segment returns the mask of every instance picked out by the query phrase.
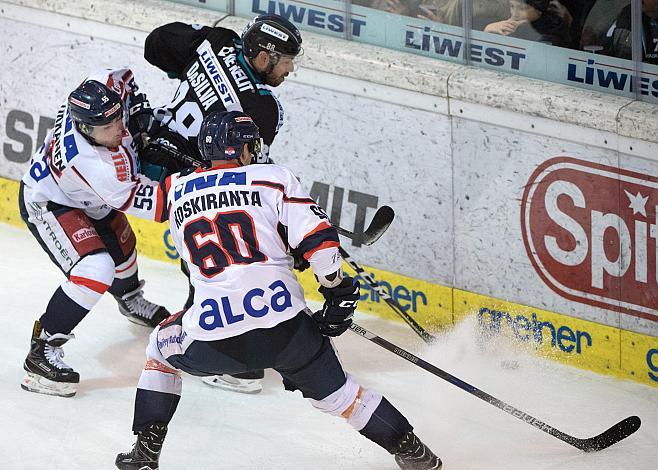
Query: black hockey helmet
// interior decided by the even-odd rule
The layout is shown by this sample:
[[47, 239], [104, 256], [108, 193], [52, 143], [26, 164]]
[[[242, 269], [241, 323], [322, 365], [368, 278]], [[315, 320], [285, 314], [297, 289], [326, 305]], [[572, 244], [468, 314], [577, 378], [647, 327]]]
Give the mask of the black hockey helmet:
[[100, 82], [93, 80], [89, 80], [84, 82], [69, 95], [68, 102], [69, 112], [72, 120], [78, 124], [89, 126], [98, 126], [108, 124], [118, 117], [123, 115], [123, 104], [119, 94], [109, 88]]
[[246, 25], [242, 33], [242, 37], [243, 51], [248, 58], [253, 58], [261, 51], [266, 51], [293, 56], [297, 56], [302, 50], [302, 37], [297, 27], [292, 23], [286, 19], [278, 15], [272, 14], [263, 14], [256, 17]]
[[252, 155], [260, 154], [260, 138], [258, 126], [254, 122], [247, 114], [237, 111], [215, 111], [206, 116], [203, 121], [198, 136], [198, 146], [203, 160], [232, 160], [241, 157], [243, 145], [247, 144]]

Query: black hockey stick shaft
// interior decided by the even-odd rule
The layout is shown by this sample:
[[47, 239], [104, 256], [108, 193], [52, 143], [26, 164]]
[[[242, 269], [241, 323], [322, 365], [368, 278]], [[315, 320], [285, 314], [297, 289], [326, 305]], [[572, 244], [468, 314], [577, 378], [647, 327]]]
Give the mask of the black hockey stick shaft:
[[620, 441], [629, 436], [639, 429], [641, 422], [640, 418], [636, 416], [630, 416], [598, 435], [590, 438], [580, 439], [565, 433], [516, 408], [469, 384], [447, 372], [421, 359], [407, 351], [374, 334], [354, 323], [349, 328], [354, 332], [385, 349], [450, 383], [532, 426], [577, 448], [586, 452], [598, 451], [606, 448]]
[[165, 144], [156, 140], [157, 141], [150, 141], [147, 147], [154, 149], [178, 161], [192, 166], [195, 168], [201, 167], [203, 163], [197, 159], [191, 156], [186, 154], [171, 146]]
[[379, 296], [393, 309], [395, 313], [403, 319], [412, 329], [416, 333], [428, 344], [432, 344], [436, 338], [428, 332], [412, 317], [403, 309], [401, 305], [390, 296], [388, 292], [369, 275], [365, 271], [357, 262], [353, 260], [347, 251], [341, 245], [340, 250], [341, 255], [344, 259], [356, 273], [358, 277], [364, 280], [372, 290], [376, 291]]

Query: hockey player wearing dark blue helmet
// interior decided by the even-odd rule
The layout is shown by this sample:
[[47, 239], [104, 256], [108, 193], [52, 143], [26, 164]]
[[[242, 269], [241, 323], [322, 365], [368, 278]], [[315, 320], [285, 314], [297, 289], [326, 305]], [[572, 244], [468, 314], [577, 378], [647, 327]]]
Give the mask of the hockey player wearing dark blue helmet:
[[251, 162], [260, 152], [260, 137], [258, 128], [252, 119], [244, 113], [236, 111], [229, 112], [214, 112], [208, 115], [202, 123], [198, 138], [199, 150], [203, 159], [208, 160], [232, 160], [237, 159], [239, 163], [243, 165]]
[[[191, 306], [160, 324], [150, 337], [146, 362], [135, 396], [132, 431], [137, 436], [133, 449], [116, 455], [115, 466], [121, 470], [155, 470], [160, 468], [160, 456], [167, 433], [182, 396], [184, 372], [193, 376], [223, 378], [255, 373], [254, 367], [271, 368], [281, 375], [285, 390], [298, 391], [319, 411], [344, 419], [354, 430], [392, 454], [402, 470], [440, 470], [443, 462], [415, 435], [413, 426], [397, 408], [376, 390], [364, 387], [344, 369], [331, 340], [349, 329], [361, 295], [358, 282], [343, 273], [338, 233], [290, 169], [274, 164], [252, 164], [259, 140], [258, 127], [245, 112], [210, 112], [200, 125], [197, 143], [202, 160], [211, 163], [205, 168], [173, 174], [157, 187], [156, 200], [169, 200], [166, 212], [175, 246], [189, 268], [191, 283], [195, 290]], [[325, 301], [321, 309], [311, 314], [304, 298], [304, 291], [291, 269], [290, 249], [295, 250], [309, 262]], [[199, 236], [213, 236], [215, 240], [196, 241]], [[225, 459], [220, 463], [233, 469], [233, 464]], [[237, 382], [236, 391], [249, 392]]]
[[167, 309], [144, 298], [143, 291], [144, 281], [139, 279], [135, 234], [125, 213], [151, 219], [150, 209], [156, 206], [149, 200], [145, 205], [139, 195], [153, 192], [157, 183], [139, 175], [134, 133], [126, 131], [126, 120], [130, 131], [139, 113], [144, 112], [145, 95], [137, 93], [138, 89], [131, 69], [104, 69], [91, 75], [71, 93], [59, 110], [53, 127], [31, 160], [29, 169], [21, 180], [18, 202], [21, 217], [50, 259], [65, 275], [65, 279], [52, 295], [45, 310], [34, 323], [29, 352], [23, 364], [25, 374], [21, 386], [25, 391], [67, 397], [74, 396], [81, 376], [62, 360], [64, 344], [74, 337], [73, 331], [107, 292], [116, 299], [120, 312], [133, 323], [153, 327], [169, 316]]
[[104, 146], [110, 148], [116, 147], [120, 144], [125, 132], [123, 105], [120, 95], [103, 84], [94, 80], [86, 80], [69, 95], [68, 102], [69, 113], [78, 130], [91, 144]]
[[[160, 26], [149, 34], [144, 45], [144, 56], [146, 60], [180, 82], [179, 88], [171, 102], [155, 112], [160, 125], [150, 135], [152, 147], [140, 152], [142, 171], [153, 179], [162, 179], [167, 175], [189, 168], [189, 160], [183, 161], [169, 157], [154, 147], [161, 143], [200, 161], [204, 159], [200, 154], [197, 140], [203, 118], [216, 111], [241, 111], [251, 117], [259, 130], [261, 151], [255, 153], [257, 163], [270, 163], [269, 150], [285, 121], [283, 107], [271, 88], [281, 85], [293, 70], [295, 58], [302, 54], [302, 38], [298, 29], [289, 21], [279, 15], [259, 15], [249, 22], [240, 35], [233, 30], [219, 26], [202, 26], [174, 22]], [[225, 389], [255, 394], [261, 390], [262, 371], [254, 374], [243, 374], [239, 377], [226, 376], [204, 379], [205, 383]], [[225, 93], [220, 93], [205, 70], [207, 61], [213, 62], [224, 79]], [[191, 305], [194, 293], [191, 287], [185, 306]], [[304, 259], [297, 257], [301, 261], [295, 265], [305, 268]]]

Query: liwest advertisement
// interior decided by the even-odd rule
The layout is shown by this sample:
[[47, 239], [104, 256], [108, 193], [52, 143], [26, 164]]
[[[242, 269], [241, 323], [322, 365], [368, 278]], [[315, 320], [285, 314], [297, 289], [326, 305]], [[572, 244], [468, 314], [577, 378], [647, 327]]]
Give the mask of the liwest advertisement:
[[[465, 63], [467, 56], [469, 64], [588, 89], [630, 97], [634, 97], [634, 87], [639, 85], [639, 93], [649, 102], [658, 103], [658, 67], [645, 63], [636, 83], [632, 62], [589, 52], [555, 47], [542, 43], [472, 30], [469, 44], [464, 39], [464, 32], [462, 28], [358, 5], [352, 5], [349, 16], [345, 12], [345, 2], [334, 0], [297, 1], [293, 0], [246, 0], [235, 3], [235, 15], [249, 18], [261, 14], [277, 14], [283, 16], [303, 29], [334, 37], [349, 38], [359, 41], [458, 63]], [[179, 0], [179, 2], [227, 12], [229, 3], [225, 0]], [[595, 45], [602, 50], [603, 45]]]

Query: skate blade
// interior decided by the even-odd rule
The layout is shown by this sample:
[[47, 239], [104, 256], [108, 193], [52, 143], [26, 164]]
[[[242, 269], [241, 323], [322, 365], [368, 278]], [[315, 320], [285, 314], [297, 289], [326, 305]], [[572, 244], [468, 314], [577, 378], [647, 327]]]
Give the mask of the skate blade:
[[207, 377], [202, 377], [202, 381], [206, 384], [221, 389], [238, 393], [251, 394], [256, 394], [262, 392], [262, 385], [259, 379], [252, 380], [234, 379], [231, 380], [239, 380], [244, 383], [228, 382], [217, 376], [211, 376]]
[[76, 393], [76, 383], [55, 382], [33, 373], [27, 372], [21, 384], [21, 389], [31, 392], [54, 396], [67, 397], [73, 397]]

